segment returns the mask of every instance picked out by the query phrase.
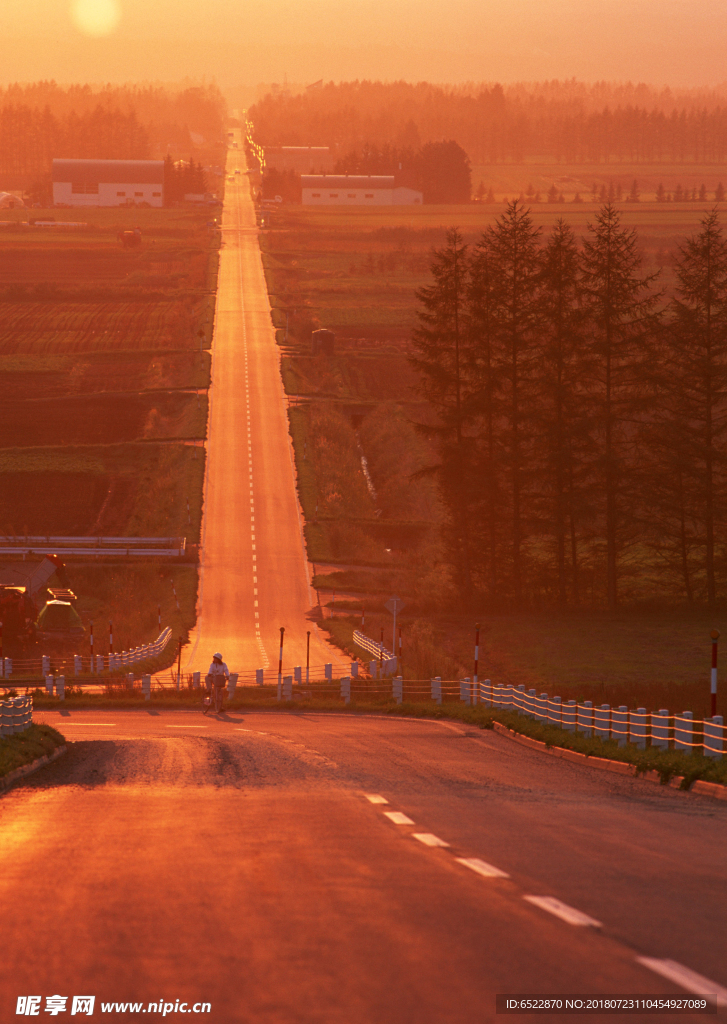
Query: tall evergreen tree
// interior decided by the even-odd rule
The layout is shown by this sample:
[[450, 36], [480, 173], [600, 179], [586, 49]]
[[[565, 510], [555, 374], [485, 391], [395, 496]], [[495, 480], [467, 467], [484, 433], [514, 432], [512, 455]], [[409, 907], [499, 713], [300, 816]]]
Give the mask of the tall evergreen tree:
[[430, 269], [435, 282], [417, 291], [417, 297], [422, 307], [418, 312], [419, 326], [413, 331], [413, 343], [416, 354], [410, 357], [411, 364], [420, 374], [418, 389], [436, 412], [437, 424], [424, 429], [434, 433], [438, 441], [439, 464], [437, 468], [442, 494], [449, 513], [449, 542], [457, 580], [465, 599], [472, 596], [470, 529], [470, 494], [472, 483], [472, 440], [466, 433], [470, 385], [467, 371], [470, 360], [467, 349], [470, 334], [467, 302], [470, 270], [470, 254], [459, 231], [454, 227], [447, 232], [445, 247], [433, 251]]
[[572, 228], [559, 218], [544, 248], [539, 301], [542, 325], [539, 335], [539, 353], [537, 418], [541, 501], [548, 530], [555, 541], [558, 604], [565, 608], [569, 589], [575, 604], [578, 600], [578, 522], [584, 514], [584, 477], [588, 470], [589, 435], [587, 414], [588, 360], [584, 348], [584, 319], [580, 304], [580, 272], [578, 247]]
[[717, 597], [716, 563], [717, 531], [727, 524], [724, 508], [727, 485], [727, 245], [715, 208], [701, 222], [701, 231], [679, 247], [676, 263], [677, 294], [672, 303], [672, 345], [670, 373], [673, 418], [679, 426], [680, 445], [676, 452], [691, 473], [696, 499], [694, 513], [701, 525], [707, 598], [710, 609], [715, 609]]
[[615, 610], [618, 603], [619, 561], [627, 520], [631, 519], [633, 510], [633, 453], [635, 420], [646, 399], [645, 387], [648, 371], [648, 344], [655, 326], [655, 306], [659, 296], [651, 289], [657, 274], [640, 276], [641, 257], [638, 251], [636, 231], [621, 228], [620, 216], [612, 204], [608, 203], [600, 209], [595, 225], [589, 225], [590, 237], [585, 238], [581, 263], [583, 301], [588, 320], [597, 389], [593, 407], [600, 451], [597, 463], [599, 489], [603, 496], [605, 517], [607, 603], [610, 611]]
[[532, 390], [534, 367], [536, 330], [540, 317], [538, 301], [540, 262], [539, 229], [535, 227], [529, 212], [517, 199], [507, 204], [505, 212], [485, 234], [485, 240], [496, 274], [494, 316], [497, 322], [498, 345], [502, 353], [503, 400], [500, 412], [505, 424], [502, 439], [502, 447], [509, 478], [511, 533], [510, 537], [512, 594], [516, 606], [521, 606], [523, 597], [523, 547], [527, 532], [523, 503], [532, 445]]

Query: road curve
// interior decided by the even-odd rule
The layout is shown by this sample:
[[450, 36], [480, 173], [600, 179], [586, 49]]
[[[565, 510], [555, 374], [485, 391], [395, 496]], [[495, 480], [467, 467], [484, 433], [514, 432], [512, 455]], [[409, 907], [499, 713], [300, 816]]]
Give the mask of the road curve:
[[[725, 913], [727, 809], [716, 802], [550, 759], [489, 733], [450, 723], [338, 715], [239, 713], [210, 720], [196, 713], [108, 712], [43, 713], [73, 741], [69, 753], [0, 799], [0, 911], [4, 937], [0, 1019], [9, 1021], [18, 994], [95, 994], [99, 1001], [209, 1000], [217, 1024], [340, 1024], [344, 1022], [458, 1024], [495, 1020], [496, 993], [684, 995], [684, 989], [640, 964], [638, 956], [673, 961], [727, 988]], [[602, 926], [574, 926], [525, 899], [529, 896], [556, 898]], [[478, 858], [510, 877], [484, 877], [461, 862]], [[415, 836], [435, 835], [448, 846], [428, 846]]]
[[226, 195], [222, 216], [222, 237], [213, 346], [197, 627], [183, 663], [187, 671], [206, 670], [214, 651], [221, 650], [231, 671], [248, 672], [261, 667], [277, 672], [280, 628], [285, 627], [285, 667], [289, 674], [295, 665], [306, 665], [306, 631], [311, 630], [310, 663], [319, 667], [330, 661], [343, 667], [346, 662], [307, 616], [315, 602], [304, 544], [287, 415], [280, 371], [280, 353], [274, 334], [243, 150], [229, 150]]

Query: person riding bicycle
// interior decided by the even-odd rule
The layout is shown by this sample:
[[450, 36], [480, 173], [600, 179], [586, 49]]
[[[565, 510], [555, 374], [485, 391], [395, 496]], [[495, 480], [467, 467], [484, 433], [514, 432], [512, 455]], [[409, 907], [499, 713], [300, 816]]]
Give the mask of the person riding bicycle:
[[222, 689], [229, 681], [229, 670], [220, 652], [213, 654], [213, 660], [210, 666], [206, 679], [207, 688], [211, 695], [214, 687], [215, 706], [221, 704], [222, 696]]

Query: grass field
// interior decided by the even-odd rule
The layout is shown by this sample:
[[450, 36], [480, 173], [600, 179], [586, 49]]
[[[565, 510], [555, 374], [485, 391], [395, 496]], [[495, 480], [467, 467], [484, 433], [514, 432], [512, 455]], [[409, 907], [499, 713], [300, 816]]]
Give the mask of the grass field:
[[[214, 212], [196, 209], [88, 209], [80, 210], [3, 210], [0, 226], [0, 386], [4, 400], [0, 408], [0, 533], [76, 535], [186, 536], [189, 546], [199, 541], [210, 360], [219, 237]], [[195, 623], [196, 567], [177, 565], [179, 610], [172, 593], [168, 567], [100, 566], [69, 558], [68, 572], [83, 620], [113, 618], [121, 647], [144, 643], [157, 635], [157, 606], [161, 604], [166, 624], [181, 636]], [[140, 248], [122, 249], [116, 232], [138, 226], [143, 234]], [[40, 227], [21, 221], [50, 218], [83, 223], [82, 227]], [[155, 585], [159, 573], [167, 582]]]

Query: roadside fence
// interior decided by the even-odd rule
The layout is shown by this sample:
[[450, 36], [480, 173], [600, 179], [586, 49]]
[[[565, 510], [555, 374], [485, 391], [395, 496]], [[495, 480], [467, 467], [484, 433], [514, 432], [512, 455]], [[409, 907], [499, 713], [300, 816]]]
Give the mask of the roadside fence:
[[0, 737], [4, 737], [25, 731], [32, 723], [33, 700], [31, 695], [27, 695], [0, 700]]
[[155, 641], [129, 650], [105, 655], [85, 656], [70, 654], [64, 657], [52, 658], [48, 655], [27, 659], [18, 659], [4, 658], [0, 663], [0, 678], [8, 680], [14, 677], [29, 676], [40, 676], [47, 677], [52, 671], [54, 662], [63, 663], [65, 668], [75, 676], [99, 674], [106, 672], [118, 672], [137, 664], [159, 656], [164, 650], [172, 638], [172, 631], [170, 627], [166, 627]]

